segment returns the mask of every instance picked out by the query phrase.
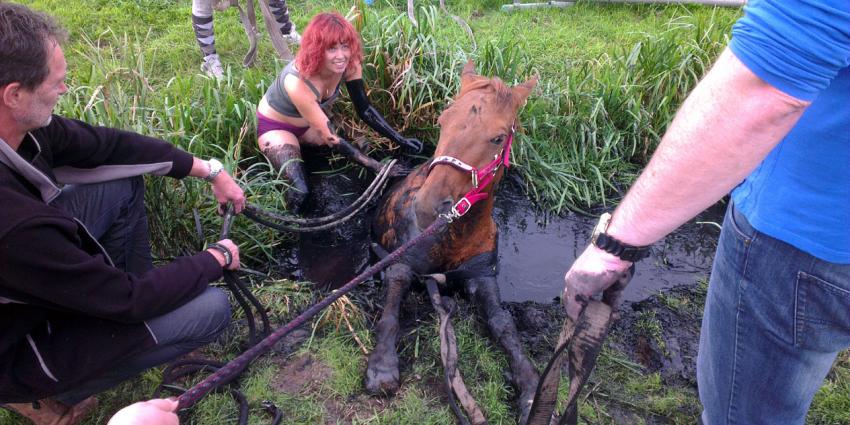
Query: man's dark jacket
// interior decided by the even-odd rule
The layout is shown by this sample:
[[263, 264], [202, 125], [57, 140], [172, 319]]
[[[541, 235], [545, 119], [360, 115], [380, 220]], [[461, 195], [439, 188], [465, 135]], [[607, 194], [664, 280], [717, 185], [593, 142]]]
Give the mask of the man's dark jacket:
[[162, 141], [119, 130], [90, 126], [81, 122], [54, 116], [49, 125], [28, 134], [16, 153], [0, 139], [0, 402], [30, 401], [63, 392], [102, 373], [129, 356], [154, 347], [156, 342], [145, 321], [170, 311], [199, 295], [211, 280], [220, 278], [222, 270], [215, 258], [206, 252], [183, 258], [140, 275], [130, 274], [111, 266], [111, 260], [83, 226], [63, 210], [49, 204], [59, 193], [56, 181], [66, 183], [89, 183], [149, 173], [184, 178], [192, 168], [192, 156]]

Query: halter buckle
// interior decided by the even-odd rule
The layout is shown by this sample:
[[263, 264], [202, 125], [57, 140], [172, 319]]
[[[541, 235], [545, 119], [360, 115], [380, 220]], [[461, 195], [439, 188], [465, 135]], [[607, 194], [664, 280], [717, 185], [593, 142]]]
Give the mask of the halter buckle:
[[478, 189], [479, 187], [478, 173], [476, 169], [473, 168], [471, 171], [471, 177], [473, 188]]
[[459, 200], [451, 209], [452, 213], [455, 217], [461, 217], [467, 213], [472, 207], [472, 202], [465, 196]]

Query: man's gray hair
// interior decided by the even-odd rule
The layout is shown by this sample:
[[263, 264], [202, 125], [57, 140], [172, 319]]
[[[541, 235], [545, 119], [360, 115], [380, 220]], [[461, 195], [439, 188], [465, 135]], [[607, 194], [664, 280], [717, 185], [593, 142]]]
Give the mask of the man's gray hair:
[[48, 62], [50, 48], [56, 43], [64, 43], [67, 38], [67, 32], [51, 17], [22, 5], [0, 1], [0, 88], [17, 81], [22, 87], [31, 90], [43, 82], [49, 73]]

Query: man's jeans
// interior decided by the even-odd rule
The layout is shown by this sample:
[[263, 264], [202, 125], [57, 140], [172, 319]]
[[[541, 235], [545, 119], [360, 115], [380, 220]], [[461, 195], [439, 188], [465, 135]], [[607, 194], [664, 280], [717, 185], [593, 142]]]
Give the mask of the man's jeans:
[[850, 346], [850, 266], [825, 262], [753, 229], [745, 218], [730, 205], [725, 218], [712, 271], [702, 326], [697, 364], [699, 395], [704, 408], [702, 420], [705, 425], [732, 424], [803, 424], [811, 402], [839, 352]]
[[[64, 209], [81, 221], [106, 250], [116, 266], [130, 273], [140, 274], [152, 268], [147, 220], [144, 203], [144, 182], [141, 176], [97, 184], [66, 186], [53, 204]], [[211, 342], [226, 328], [230, 321], [230, 306], [227, 296], [223, 291], [209, 287], [205, 292], [178, 308], [161, 316], [146, 321], [157, 341], [157, 345], [149, 351], [136, 355], [118, 365], [108, 373], [83, 384], [73, 390], [57, 396], [59, 400], [69, 404], [75, 404], [89, 396], [107, 389], [149, 368], [159, 365]]]

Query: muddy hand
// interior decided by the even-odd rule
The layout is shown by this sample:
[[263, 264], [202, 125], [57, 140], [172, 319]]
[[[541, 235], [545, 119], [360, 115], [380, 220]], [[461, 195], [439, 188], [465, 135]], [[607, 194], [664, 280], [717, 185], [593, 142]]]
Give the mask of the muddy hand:
[[565, 287], [562, 300], [568, 316], [576, 321], [590, 297], [603, 292], [616, 283], [622, 288], [631, 280], [633, 273], [633, 263], [622, 260], [615, 256], [599, 249], [591, 244], [573, 264], [565, 276]]

